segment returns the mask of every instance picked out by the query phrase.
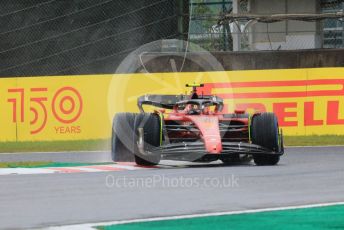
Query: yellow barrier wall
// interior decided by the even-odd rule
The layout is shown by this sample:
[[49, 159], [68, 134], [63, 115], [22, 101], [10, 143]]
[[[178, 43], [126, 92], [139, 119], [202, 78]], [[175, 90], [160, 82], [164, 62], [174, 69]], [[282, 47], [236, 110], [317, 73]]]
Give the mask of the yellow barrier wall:
[[286, 135], [339, 134], [344, 134], [344, 68], [323, 68], [315, 69], [271, 70], [188, 73], [139, 74], [123, 75], [101, 75], [18, 78], [6, 78], [0, 79], [1, 98], [0, 133], [0, 141], [71, 140], [110, 138], [112, 117], [117, 112], [122, 112], [126, 111], [137, 112], [136, 101], [138, 96], [146, 94], [174, 94], [185, 93], [185, 84], [190, 82], [205, 83], [204, 93], [216, 94], [224, 98], [226, 105], [225, 111], [231, 112], [235, 109], [246, 109], [251, 112], [256, 110], [265, 111], [274, 111], [278, 115], [280, 124]]

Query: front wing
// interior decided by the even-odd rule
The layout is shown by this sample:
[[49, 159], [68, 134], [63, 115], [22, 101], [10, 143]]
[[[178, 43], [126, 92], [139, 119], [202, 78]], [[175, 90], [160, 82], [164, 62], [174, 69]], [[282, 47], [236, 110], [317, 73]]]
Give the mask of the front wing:
[[[144, 143], [141, 136], [138, 146], [141, 154], [147, 155], [152, 154], [161, 154], [162, 158], [172, 160], [183, 160], [187, 161], [196, 159], [208, 154], [205, 148], [204, 143], [200, 141], [194, 142], [185, 142], [177, 143], [165, 144], [159, 147], [151, 148], [148, 152], [144, 150]], [[244, 142], [223, 142], [222, 145], [223, 151], [219, 154], [212, 154], [215, 155], [225, 155], [238, 154], [261, 155], [284, 155], [283, 137], [282, 133], [279, 137], [279, 151], [274, 151], [261, 146]]]

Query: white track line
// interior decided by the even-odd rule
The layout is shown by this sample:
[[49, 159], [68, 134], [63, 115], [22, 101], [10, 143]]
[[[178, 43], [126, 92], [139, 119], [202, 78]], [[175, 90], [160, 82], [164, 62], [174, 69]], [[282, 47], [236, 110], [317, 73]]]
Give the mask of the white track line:
[[[109, 165], [93, 165], [77, 166], [55, 167], [33, 168], [8, 168], [0, 169], [0, 176], [5, 175], [22, 175], [26, 174], [27, 175], [44, 174], [59, 173], [63, 174], [76, 173], [88, 173], [107, 172], [111, 172], [116, 171], [117, 168], [119, 170], [117, 171], [136, 170], [142, 170], [151, 169], [153, 168], [149, 168], [127, 165], [116, 164], [113, 164]], [[102, 170], [101, 167], [105, 167]], [[106, 169], [106, 167], [108, 168], [110, 169]]]
[[55, 173], [55, 171], [49, 169], [43, 168], [3, 168], [5, 169], [0, 169], [0, 176], [5, 175], [24, 175], [41, 174], [48, 174]]
[[174, 220], [185, 219], [205, 217], [219, 216], [228, 215], [233, 215], [244, 214], [257, 213], [275, 211], [291, 210], [295, 209], [312, 208], [325, 207], [339, 205], [344, 205], [344, 202], [333, 202], [331, 203], [324, 203], [304, 205], [291, 206], [271, 208], [255, 209], [246, 210], [238, 211], [218, 212], [212, 213], [197, 214], [185, 215], [175, 216], [161, 217], [142, 219], [138, 219], [118, 221], [106, 222], [93, 223], [74, 225], [62, 226], [50, 227], [45, 229], [50, 230], [62, 230], [66, 229], [71, 230], [94, 230], [98, 226], [106, 226], [124, 224], [136, 223], [145, 222], [162, 221], [167, 220]]
[[113, 165], [113, 167], [118, 168], [129, 170], [135, 170], [142, 169], [146, 169], [146, 168], [134, 166], [129, 165], [125, 165], [115, 164], [117, 165]]

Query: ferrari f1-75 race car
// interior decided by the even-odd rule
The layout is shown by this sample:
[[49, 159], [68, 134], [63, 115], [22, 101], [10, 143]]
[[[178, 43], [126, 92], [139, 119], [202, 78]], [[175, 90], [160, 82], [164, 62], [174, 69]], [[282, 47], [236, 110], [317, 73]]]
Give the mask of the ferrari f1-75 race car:
[[[190, 95], [145, 95], [138, 98], [138, 106], [141, 113], [119, 113], [114, 116], [112, 131], [112, 157], [114, 161], [135, 161], [138, 165], [149, 166], [159, 164], [161, 159], [200, 162], [208, 162], [220, 160], [226, 163], [238, 163], [244, 160], [249, 161], [253, 158], [256, 165], [276, 165], [284, 152], [282, 131], [279, 130], [277, 116], [273, 113], [256, 113], [251, 115], [243, 111], [236, 111], [230, 114], [226, 114], [222, 112], [224, 105], [222, 98], [211, 95], [200, 95], [199, 93], [203, 85], [192, 84], [186, 86], [193, 88]], [[157, 107], [153, 113], [145, 113], [143, 105]]]

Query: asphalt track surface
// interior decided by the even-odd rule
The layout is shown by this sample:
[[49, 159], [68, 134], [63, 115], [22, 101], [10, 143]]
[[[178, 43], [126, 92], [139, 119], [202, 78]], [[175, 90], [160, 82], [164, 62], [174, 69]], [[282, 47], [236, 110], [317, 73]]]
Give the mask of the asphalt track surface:
[[[207, 165], [200, 165], [192, 164], [187, 167], [180, 167], [174, 168], [115, 172], [33, 175], [16, 175], [0, 176], [0, 219], [1, 229], [35, 228], [52, 226], [121, 220], [203, 213], [254, 209], [344, 201], [344, 147], [314, 147], [309, 148], [287, 148], [286, 153], [278, 166], [258, 167], [253, 165], [229, 166], [224, 166], [218, 163]], [[200, 187], [198, 181], [204, 182], [204, 178], [210, 178], [216, 181], [221, 181], [225, 178], [232, 178], [234, 182], [229, 186], [210, 186], [204, 184]], [[87, 157], [107, 158], [107, 152], [89, 154], [87, 153], [74, 153], [84, 161], [88, 161]], [[112, 183], [106, 184], [106, 179], [113, 178], [110, 182], [117, 181], [125, 177], [128, 181], [137, 180], [139, 185], [130, 187], [129, 184], [121, 183], [117, 186]], [[149, 181], [155, 177], [164, 178], [164, 183], [148, 184], [141, 186], [141, 181]], [[187, 185], [180, 182], [181, 177], [186, 178], [192, 178], [193, 183]], [[65, 154], [46, 154], [46, 157], [60, 157]], [[16, 159], [20, 159], [23, 155], [16, 155]], [[180, 183], [172, 185], [173, 180]], [[67, 154], [66, 159], [72, 157]]]

